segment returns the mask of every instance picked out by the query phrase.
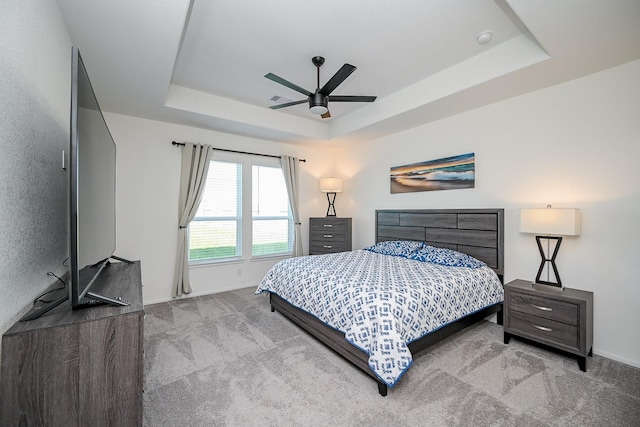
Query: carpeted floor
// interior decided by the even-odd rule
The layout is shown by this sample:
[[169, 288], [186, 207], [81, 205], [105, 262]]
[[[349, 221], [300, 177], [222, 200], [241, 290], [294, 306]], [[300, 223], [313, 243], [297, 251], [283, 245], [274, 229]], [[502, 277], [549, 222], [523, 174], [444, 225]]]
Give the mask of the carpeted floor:
[[278, 313], [271, 313], [266, 295], [253, 295], [253, 288], [239, 290], [145, 307], [145, 363], [144, 426], [336, 426], [366, 425], [451, 426], [640, 426], [640, 370], [599, 356], [587, 359], [587, 373], [580, 371], [574, 358], [512, 339], [509, 345], [502, 344], [502, 327], [485, 320], [419, 354], [413, 365], [387, 397], [381, 397], [373, 380], [299, 329]]

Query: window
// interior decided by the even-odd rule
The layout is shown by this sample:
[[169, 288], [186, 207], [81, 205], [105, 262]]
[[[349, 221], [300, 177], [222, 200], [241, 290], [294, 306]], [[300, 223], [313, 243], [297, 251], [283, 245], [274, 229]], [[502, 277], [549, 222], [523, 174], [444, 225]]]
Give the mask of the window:
[[237, 257], [242, 256], [242, 164], [223, 161], [211, 161], [202, 198], [195, 216], [189, 226], [189, 262], [199, 262], [224, 258]]
[[293, 242], [293, 218], [289, 207], [288, 196], [283, 174], [277, 159], [269, 159], [251, 162], [252, 157], [242, 156], [222, 160], [218, 158], [211, 162], [202, 198], [196, 214], [188, 228], [189, 240], [189, 263], [196, 264], [239, 259], [246, 255], [242, 248], [251, 248], [250, 255], [254, 257], [285, 255], [292, 252]]
[[293, 242], [293, 221], [290, 209], [287, 191], [281, 167], [274, 167], [253, 165], [252, 170], [252, 256], [258, 256], [291, 253]]

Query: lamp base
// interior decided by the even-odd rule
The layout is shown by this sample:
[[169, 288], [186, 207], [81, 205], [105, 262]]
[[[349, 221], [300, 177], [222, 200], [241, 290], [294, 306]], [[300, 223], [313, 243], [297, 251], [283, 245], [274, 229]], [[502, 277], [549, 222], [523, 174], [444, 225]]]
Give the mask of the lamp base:
[[[562, 288], [562, 284], [555, 261], [560, 246], [562, 241], [562, 237], [550, 236], [536, 236], [536, 240], [542, 259], [535, 281], [536, 284], [540, 284]], [[549, 259], [548, 256], [544, 251], [541, 243], [541, 239], [547, 239], [547, 245], [548, 247], [551, 239], [556, 241], [552, 256]], [[550, 280], [545, 281], [540, 279], [545, 266], [547, 267], [548, 277], [551, 269], [553, 270], [556, 282]]]
[[327, 195], [328, 203], [328, 207], [326, 215], [328, 217], [332, 216], [336, 216], [336, 213], [334, 204], [336, 196], [336, 192], [328, 192]]

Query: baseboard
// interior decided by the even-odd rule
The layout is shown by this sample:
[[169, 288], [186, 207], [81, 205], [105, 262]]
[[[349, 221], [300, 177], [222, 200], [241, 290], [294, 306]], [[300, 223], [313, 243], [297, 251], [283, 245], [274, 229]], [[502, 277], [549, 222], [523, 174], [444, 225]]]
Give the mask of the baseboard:
[[145, 306], [150, 305], [161, 303], [174, 301], [201, 296], [208, 295], [230, 291], [242, 289], [249, 287], [253, 287], [257, 288], [258, 284], [247, 284], [234, 286], [201, 292], [193, 292], [189, 294], [184, 294], [178, 297], [171, 297], [152, 300], [149, 301], [145, 300], [144, 303]]
[[635, 367], [640, 368], [640, 361], [629, 358], [612, 353], [605, 351], [600, 349], [594, 348], [593, 353], [599, 356], [605, 357], [609, 359], [629, 365]]

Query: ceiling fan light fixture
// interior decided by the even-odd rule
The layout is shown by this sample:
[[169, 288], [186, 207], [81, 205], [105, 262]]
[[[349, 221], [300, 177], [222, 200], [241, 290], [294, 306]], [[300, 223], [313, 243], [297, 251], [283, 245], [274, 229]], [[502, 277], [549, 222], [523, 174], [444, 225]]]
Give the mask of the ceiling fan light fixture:
[[312, 106], [310, 107], [310, 111], [311, 113], [320, 115], [326, 113], [328, 110], [328, 108], [324, 106], [320, 105], [315, 105], [317, 106]]
[[314, 114], [319, 114], [317, 115], [325, 114], [328, 110], [328, 97], [318, 92], [309, 97], [310, 112]]

